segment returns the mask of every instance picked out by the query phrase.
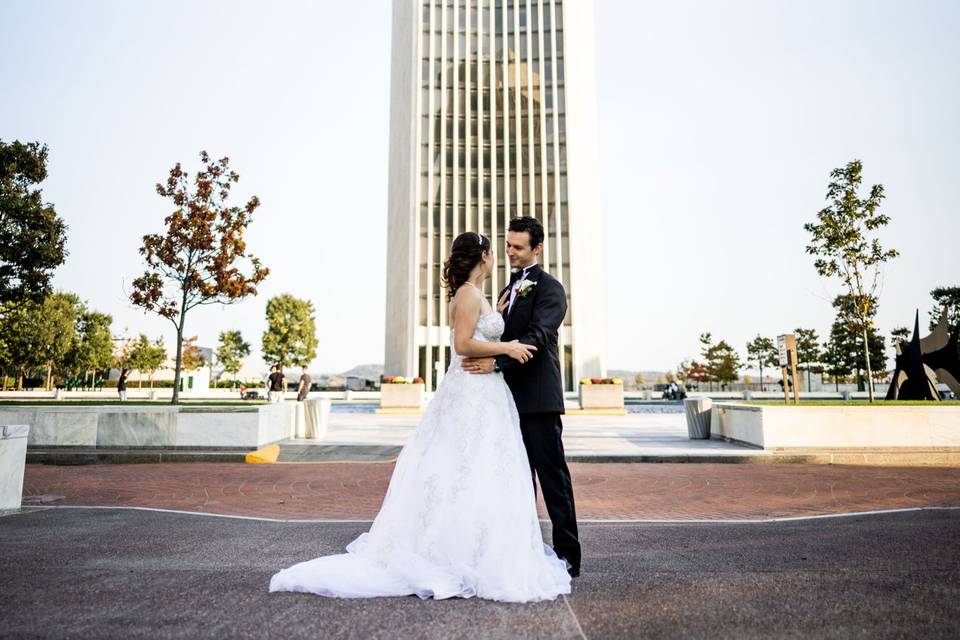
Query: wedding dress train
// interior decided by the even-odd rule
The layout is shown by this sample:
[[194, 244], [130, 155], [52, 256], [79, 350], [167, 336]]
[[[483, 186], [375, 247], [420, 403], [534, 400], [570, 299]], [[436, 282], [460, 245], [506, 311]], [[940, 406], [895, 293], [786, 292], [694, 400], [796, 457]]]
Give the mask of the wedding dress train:
[[[545, 601], [570, 592], [570, 579], [565, 562], [543, 543], [528, 462], [519, 427], [519, 419], [513, 398], [501, 374], [476, 375], [465, 373], [451, 343], [451, 363], [421, 421], [400, 454], [383, 504], [371, 527], [345, 548], [348, 553], [317, 558], [284, 569], [271, 578], [270, 591], [298, 591], [333, 597], [418, 596], [422, 598], [476, 597], [509, 602]], [[503, 318], [492, 311], [479, 317], [474, 339], [496, 342], [504, 330]]]

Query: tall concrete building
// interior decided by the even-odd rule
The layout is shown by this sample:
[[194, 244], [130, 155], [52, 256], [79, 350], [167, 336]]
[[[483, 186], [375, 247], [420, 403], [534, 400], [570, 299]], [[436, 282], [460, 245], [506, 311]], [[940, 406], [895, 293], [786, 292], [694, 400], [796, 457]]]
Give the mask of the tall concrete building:
[[439, 277], [453, 239], [463, 231], [477, 231], [491, 238], [498, 264], [486, 292], [491, 299], [510, 278], [504, 236], [511, 217], [530, 215], [542, 221], [547, 235], [540, 264], [567, 288], [569, 308], [560, 333], [560, 353], [565, 388], [572, 391], [581, 377], [604, 375], [605, 324], [603, 311], [602, 238], [597, 179], [596, 121], [592, 0], [393, 0], [393, 12], [385, 371], [389, 374], [422, 376], [433, 390], [448, 365], [450, 329], [446, 295]]

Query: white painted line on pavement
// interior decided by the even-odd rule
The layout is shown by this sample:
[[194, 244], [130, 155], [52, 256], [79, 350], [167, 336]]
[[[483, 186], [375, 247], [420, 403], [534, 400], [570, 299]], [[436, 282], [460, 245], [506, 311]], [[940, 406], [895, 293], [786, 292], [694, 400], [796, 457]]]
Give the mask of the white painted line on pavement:
[[[960, 506], [926, 506], [917, 507], [888, 509], [799, 516], [791, 516], [764, 518], [722, 519], [579, 519], [577, 524], [758, 524], [874, 515], [939, 510], [959, 510]], [[53, 509], [132, 510], [209, 517], [281, 523], [336, 524], [340, 523], [353, 524], [373, 523], [373, 519], [287, 519], [237, 515], [136, 506], [93, 506], [71, 505], [46, 505], [34, 507], [25, 507], [34, 511]], [[548, 519], [542, 519], [541, 523], [548, 523]]]

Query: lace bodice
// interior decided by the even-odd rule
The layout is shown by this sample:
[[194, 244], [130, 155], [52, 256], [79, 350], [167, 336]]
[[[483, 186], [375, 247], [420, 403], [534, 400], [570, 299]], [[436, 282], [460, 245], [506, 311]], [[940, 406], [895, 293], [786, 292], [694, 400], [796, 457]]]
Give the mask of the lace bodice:
[[[478, 319], [473, 338], [477, 340], [489, 342], [495, 342], [499, 341], [505, 327], [505, 323], [501, 314], [495, 311], [491, 311], [481, 315]], [[460, 357], [455, 350], [454, 332], [451, 326], [450, 339], [451, 353], [456, 357]]]

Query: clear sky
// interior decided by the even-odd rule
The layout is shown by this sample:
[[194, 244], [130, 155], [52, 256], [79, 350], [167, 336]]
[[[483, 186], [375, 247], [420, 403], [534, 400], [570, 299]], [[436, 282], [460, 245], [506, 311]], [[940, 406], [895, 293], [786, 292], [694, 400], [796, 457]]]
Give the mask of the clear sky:
[[[838, 285], [817, 277], [802, 228], [822, 208], [829, 171], [857, 157], [864, 162], [866, 183], [884, 183], [888, 196], [883, 208], [893, 221], [880, 237], [903, 254], [885, 269], [878, 324], [882, 331], [910, 323], [917, 307], [925, 323], [933, 286], [960, 285], [958, 186], [960, 182], [960, 3], [951, 0], [910, 2], [870, 0], [653, 2], [597, 1], [597, 73], [603, 225], [608, 355], [608, 367], [663, 370], [696, 353], [702, 330], [739, 348], [758, 332], [772, 337], [801, 325], [828, 332]], [[186, 332], [212, 347], [221, 329], [236, 328], [258, 349], [267, 298], [283, 292], [311, 299], [316, 306], [320, 345], [314, 371], [341, 371], [360, 363], [383, 362], [391, 2], [247, 2], [4, 0], [0, 3], [0, 139], [39, 140], [50, 145], [50, 174], [43, 191], [69, 225], [69, 257], [54, 282], [114, 316], [114, 333], [162, 335], [173, 344], [172, 325], [129, 305], [125, 291], [141, 270], [138, 249], [142, 235], [160, 231], [168, 206], [152, 189], [178, 160], [194, 171], [200, 149], [229, 157], [240, 176], [238, 201], [256, 193], [263, 203], [247, 236], [250, 248], [273, 271], [256, 298], [230, 307], [203, 307], [190, 313]]]

